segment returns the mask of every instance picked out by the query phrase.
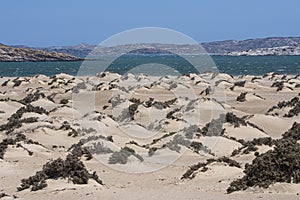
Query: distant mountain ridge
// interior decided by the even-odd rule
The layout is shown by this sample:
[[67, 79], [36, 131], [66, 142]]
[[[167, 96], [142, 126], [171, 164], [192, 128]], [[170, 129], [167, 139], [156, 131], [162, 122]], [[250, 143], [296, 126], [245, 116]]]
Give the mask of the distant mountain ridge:
[[[42, 50], [48, 52], [55, 52], [67, 54], [83, 58], [90, 54], [90, 53], [99, 54], [115, 53], [118, 54], [126, 52], [133, 47], [137, 49], [151, 48], [155, 48], [160, 49], [166, 51], [172, 50], [172, 53], [183, 54], [197, 54], [203, 51], [202, 46], [209, 54], [228, 55], [234, 54], [237, 55], [241, 54], [246, 55], [248, 54], [244, 52], [248, 51], [252, 52], [258, 49], [265, 49], [264, 54], [269, 56], [268, 50], [269, 48], [271, 52], [275, 52], [271, 49], [278, 47], [288, 48], [291, 51], [281, 52], [285, 55], [290, 55], [286, 53], [291, 52], [291, 55], [294, 55], [291, 49], [296, 48], [299, 43], [300, 45], [300, 37], [270, 37], [266, 38], [262, 38], [242, 40], [241, 41], [235, 40], [231, 40], [200, 43], [201, 46], [197, 45], [187, 45], [165, 44], [144, 44], [126, 45], [122, 45], [114, 47], [106, 47], [94, 45], [90, 45], [85, 43], [73, 46], [59, 46], [36, 48], [32, 48]], [[279, 50], [276, 55], [281, 55]], [[253, 55], [259, 55], [258, 53]]]

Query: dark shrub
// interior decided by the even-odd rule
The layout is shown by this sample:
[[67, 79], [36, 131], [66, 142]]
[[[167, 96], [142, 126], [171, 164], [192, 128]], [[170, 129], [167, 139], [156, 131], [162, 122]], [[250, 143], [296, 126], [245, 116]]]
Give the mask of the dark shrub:
[[142, 163], [143, 159], [140, 155], [136, 154], [134, 150], [128, 147], [126, 147], [122, 148], [119, 152], [114, 152], [109, 159], [109, 164], [118, 164], [116, 163], [122, 164], [126, 164], [128, 160], [129, 156], [133, 155], [134, 156], [140, 160]]
[[229, 193], [240, 190], [244, 190], [250, 187], [257, 186], [264, 188], [268, 188], [272, 184], [279, 182], [296, 183], [300, 183], [300, 144], [296, 142], [300, 139], [299, 133], [300, 129], [300, 123], [294, 123], [291, 129], [286, 132], [283, 136], [283, 138], [276, 141], [270, 142], [270, 139], [264, 139], [260, 141], [257, 141], [257, 143], [264, 142], [271, 144], [271, 143], [275, 144], [274, 150], [270, 150], [265, 153], [261, 154], [256, 153], [256, 158], [252, 162], [252, 164], [246, 164], [244, 172], [246, 174], [243, 178], [233, 181], [227, 190], [228, 194]]
[[68, 104], [69, 100], [67, 99], [61, 99], [60, 102], [60, 104]]
[[100, 184], [102, 184], [102, 182], [95, 173], [91, 174], [88, 172], [84, 165], [77, 156], [70, 154], [64, 160], [60, 158], [53, 161], [47, 162], [43, 167], [41, 171], [36, 172], [36, 174], [26, 179], [21, 179], [21, 186], [17, 188], [20, 191], [31, 187], [31, 190], [34, 191], [42, 189], [47, 186], [46, 180], [49, 179], [67, 178], [75, 184], [87, 184], [89, 179], [91, 178], [95, 180]]
[[231, 112], [232, 113], [226, 113], [225, 120], [225, 122], [229, 123], [233, 125], [235, 126], [233, 127], [239, 127], [240, 125], [245, 126], [247, 126], [247, 124], [243, 118], [240, 118], [235, 115]]
[[273, 87], [277, 87], [277, 91], [281, 91], [283, 89], [284, 85], [284, 81], [280, 81], [282, 82], [275, 82], [270, 86]]
[[246, 100], [246, 96], [247, 92], [242, 92], [237, 98], [236, 100], [240, 102], [245, 102]]

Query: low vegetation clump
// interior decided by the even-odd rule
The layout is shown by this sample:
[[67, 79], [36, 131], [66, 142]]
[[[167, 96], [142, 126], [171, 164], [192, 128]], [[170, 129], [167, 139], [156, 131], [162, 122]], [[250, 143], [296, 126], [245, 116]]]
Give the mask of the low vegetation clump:
[[269, 145], [273, 144], [275, 145], [274, 149], [262, 154], [256, 154], [256, 158], [252, 162], [252, 164], [246, 164], [244, 172], [245, 176], [232, 182], [228, 188], [226, 192], [230, 193], [241, 190], [246, 190], [247, 188], [256, 186], [264, 188], [268, 188], [272, 184], [279, 182], [296, 183], [300, 183], [300, 145], [298, 142], [300, 138], [299, 133], [300, 127], [300, 123], [294, 123], [292, 128], [284, 134], [282, 139], [276, 140], [271, 141], [270, 139], [266, 140]]
[[181, 111], [181, 108], [175, 108], [175, 109], [171, 111], [168, 113], [167, 112], [166, 118], [169, 119], [174, 119], [172, 120], [177, 119], [179, 118], [177, 118], [173, 115], [177, 112]]
[[226, 113], [225, 120], [225, 122], [229, 123], [233, 125], [235, 126], [233, 127], [239, 127], [240, 125], [245, 126], [247, 126], [247, 124], [244, 118], [240, 118], [235, 115], [231, 112], [232, 113]]
[[200, 95], [204, 95], [203, 94], [207, 96], [208, 95], [212, 92], [212, 88], [209, 86], [201, 92]]
[[233, 89], [237, 86], [238, 87], [244, 87], [246, 82], [247, 81], [238, 81], [234, 83], [234, 85], [229, 89], [233, 90], [235, 90]]
[[211, 122], [207, 123], [201, 130], [202, 135], [207, 136], [221, 136], [223, 135], [225, 130], [223, 127], [223, 123], [229, 123], [233, 125], [235, 126], [233, 127], [239, 127], [240, 125], [245, 126], [247, 126], [247, 123], [244, 118], [240, 118], [235, 115], [232, 113], [226, 113], [226, 116], [225, 114], [221, 114], [218, 119], [212, 119]]
[[19, 78], [17, 78], [12, 81], [14, 83], [13, 87], [17, 87], [21, 85], [22, 81], [23, 80], [19, 80]]
[[165, 138], [173, 136], [173, 135], [177, 133], [175, 132], [172, 132], [168, 133], [159, 138], [155, 139], [154, 138], [150, 144], [151, 145], [152, 145], [160, 141]]
[[244, 171], [245, 175], [243, 178], [233, 181], [227, 190], [228, 194], [229, 193], [240, 190], [244, 190], [250, 187], [257, 186], [264, 188], [268, 188], [272, 184], [277, 182], [298, 183], [300, 182], [300, 144], [295, 143], [291, 140], [282, 140], [274, 149], [267, 152], [259, 155], [253, 160], [251, 165], [246, 165]]
[[67, 99], [61, 99], [60, 102], [60, 104], [68, 104], [69, 100]]
[[68, 150], [73, 155], [80, 158], [83, 156], [87, 159], [85, 160], [91, 160], [93, 157], [91, 153], [87, 147], [83, 147], [83, 143], [80, 141], [77, 143], [72, 145]]
[[276, 81], [278, 82], [274, 82], [271, 86], [272, 87], [277, 87], [277, 90], [275, 91], [281, 91], [283, 89], [284, 85], [284, 81]]
[[88, 171], [80, 159], [83, 155], [88, 160], [92, 159], [92, 156], [88, 149], [81, 146], [84, 144], [83, 141], [79, 141], [78, 143], [74, 144], [68, 149], [69, 153], [65, 159], [60, 158], [48, 162], [43, 166], [41, 171], [36, 172], [36, 174], [26, 179], [21, 179], [21, 186], [17, 188], [19, 191], [27, 189], [31, 187], [31, 190], [34, 191], [42, 189], [48, 186], [47, 185], [46, 180], [51, 179], [56, 179], [63, 178], [67, 179], [75, 184], [87, 184], [89, 179], [93, 179], [97, 182], [102, 185], [103, 184], [96, 173], [97, 172], [89, 173]]
[[134, 120], [134, 116], [136, 111], [137, 111], [139, 104], [135, 103], [132, 104], [127, 108], [122, 111], [121, 115], [118, 116], [116, 120], [120, 122], [122, 122], [126, 120]]
[[234, 85], [234, 86], [243, 87], [245, 86], [246, 81], [237, 81], [239, 82], [235, 82]]
[[14, 136], [16, 137], [11, 137], [3, 139], [1, 143], [0, 141], [0, 159], [4, 159], [4, 155], [9, 145], [18, 145], [15, 147], [20, 147], [27, 151], [29, 155], [32, 155], [33, 152], [30, 151], [22, 146], [19, 142], [23, 141], [24, 143], [29, 144], [33, 144], [40, 145], [39, 143], [34, 141], [30, 139], [27, 139], [25, 135], [20, 133], [19, 133]]
[[178, 145], [184, 146], [188, 148], [190, 146], [191, 142], [190, 140], [186, 140], [182, 135], [178, 135], [178, 134], [174, 136], [172, 140], [164, 145], [164, 147], [166, 147], [173, 151], [175, 151], [179, 153], [181, 149], [182, 148]]
[[232, 167], [234, 167], [241, 168], [240, 164], [236, 161], [224, 156], [216, 159], [215, 158], [209, 159], [204, 163], [202, 162], [200, 162], [197, 164], [190, 166], [188, 170], [183, 175], [181, 178], [182, 179], [192, 179], [196, 176], [196, 172], [200, 169], [202, 168], [201, 172], [204, 172], [208, 170], [207, 165], [212, 164], [210, 163], [216, 162], [225, 163]]
[[190, 147], [194, 152], [198, 153], [200, 151], [204, 151], [206, 153], [212, 154], [210, 149], [206, 146], [205, 146], [201, 143], [200, 142], [192, 141], [190, 145]]
[[299, 101], [299, 97], [295, 97], [293, 98], [289, 101], [283, 101], [279, 102], [276, 106], [274, 106], [268, 110], [268, 113], [274, 110], [275, 109], [279, 109], [287, 107], [292, 107], [296, 105]]
[[131, 98], [130, 100], [129, 98], [129, 101], [135, 104], [142, 104], [143, 102], [139, 99], [135, 98]]
[[206, 163], [198, 162], [200, 163], [190, 166], [189, 168], [183, 175], [181, 178], [182, 179], [192, 179], [196, 176], [195, 172], [201, 168], [206, 166]]
[[10, 196], [8, 195], [7, 194], [2, 192], [1, 194], [0, 192], [0, 198], [2, 198], [6, 196]]
[[64, 160], [60, 158], [55, 160], [47, 162], [43, 167], [41, 171], [36, 172], [36, 174], [26, 179], [21, 179], [21, 186], [17, 188], [20, 191], [31, 187], [31, 191], [39, 190], [47, 187], [46, 179], [51, 179], [66, 178], [71, 181], [75, 184], [87, 184], [89, 179], [93, 179], [102, 185], [102, 181], [99, 178], [95, 172], [91, 174], [87, 170], [84, 165], [77, 156], [70, 154]]
[[246, 96], [247, 92], [242, 92], [237, 98], [236, 100], [239, 102], [245, 102], [246, 100]]
[[134, 156], [142, 162], [144, 159], [138, 154], [136, 154], [134, 150], [128, 147], [125, 147], [120, 150], [121, 151], [115, 152], [113, 153], [109, 159], [108, 163], [111, 164], [118, 164], [116, 163], [122, 164], [126, 164], [128, 162], [128, 158], [131, 156]]
[[91, 154], [104, 154], [113, 153], [113, 151], [109, 148], [105, 146], [104, 145], [102, 142], [96, 142], [98, 143], [94, 143], [91, 145], [86, 147]]
[[262, 138], [255, 138], [251, 141], [246, 141], [242, 139], [236, 140], [236, 139], [234, 140], [242, 144], [243, 146], [238, 149], [236, 149], [233, 151], [231, 156], [233, 156], [237, 155], [242, 152], [244, 154], [249, 154], [250, 152], [254, 152], [258, 150], [257, 146], [260, 146], [265, 145], [271, 147], [277, 144], [278, 140], [275, 140], [270, 137], [266, 137]]
[[150, 149], [149, 147], [148, 155], [149, 157], [153, 156], [158, 149], [157, 147], [151, 147]]
[[134, 115], [138, 108], [138, 104], [131, 104], [128, 109], [129, 116], [130, 116], [133, 121], [134, 119]]
[[45, 94], [38, 91], [34, 92], [36, 93], [31, 93], [29, 94], [18, 102], [25, 105], [32, 103], [31, 102], [37, 101], [40, 98], [45, 98]]
[[4, 139], [0, 144], [0, 159], [3, 159], [4, 157], [5, 152], [8, 147], [8, 145], [14, 145], [16, 143], [15, 140], [14, 140], [11, 138], [7, 139]]
[[169, 107], [174, 104], [177, 100], [177, 98], [176, 98], [162, 102], [156, 101], [155, 102], [154, 98], [149, 98], [149, 100], [144, 102], [145, 103], [143, 103], [145, 107], [151, 107], [153, 106], [158, 109], [164, 109]]
[[8, 122], [7, 123], [0, 126], [0, 131], [7, 131], [7, 133], [13, 132], [12, 131], [16, 128], [18, 128], [22, 126], [22, 123], [32, 123], [37, 121], [38, 120], [34, 118], [30, 118], [21, 120], [22, 117], [24, 113], [29, 112], [34, 112], [40, 114], [48, 114], [48, 113], [44, 108], [37, 106], [36, 107], [31, 105], [32, 104], [27, 104], [27, 105], [22, 107], [16, 111], [17, 112], [13, 114], [8, 118]]
[[75, 87], [78, 89], [82, 89], [83, 90], [87, 88], [86, 84], [84, 83], [86, 82], [82, 82], [78, 83]]
[[291, 109], [290, 109], [288, 113], [283, 116], [285, 117], [291, 117], [298, 116], [298, 115], [300, 112], [300, 102], [298, 101], [295, 106]]
[[199, 132], [197, 133], [201, 132], [201, 129], [196, 125], [192, 125], [187, 128], [184, 128], [183, 131], [185, 133], [185, 137], [189, 139], [193, 139], [193, 138], [195, 134], [195, 133]]
[[218, 119], [212, 119], [211, 122], [207, 123], [201, 130], [201, 134], [205, 136], [220, 136], [224, 134], [225, 129], [223, 128], [223, 124], [225, 120], [225, 115], [223, 114], [222, 113]]
[[284, 139], [291, 139], [295, 141], [299, 141], [300, 139], [300, 123], [296, 123], [296, 121], [292, 126], [292, 128], [285, 132], [282, 137]]

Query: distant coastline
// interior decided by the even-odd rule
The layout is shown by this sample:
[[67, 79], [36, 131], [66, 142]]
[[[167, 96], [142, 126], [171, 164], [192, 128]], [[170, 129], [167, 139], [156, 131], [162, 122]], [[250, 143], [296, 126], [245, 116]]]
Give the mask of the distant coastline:
[[36, 47], [28, 47], [23, 45], [9, 46], [0, 43], [0, 62], [38, 62], [43, 61], [47, 62], [58, 61], [73, 61], [94, 60], [94, 57], [101, 55], [121, 55], [133, 51], [138, 55], [146, 54], [147, 55], [152, 54], [156, 55], [162, 52], [168, 52], [168, 54], [187, 55], [199, 55], [203, 54], [223, 56], [267, 56], [271, 55], [278, 56], [291, 56], [300, 55], [300, 37], [271, 37], [267, 38], [263, 38], [242, 40], [243, 41], [232, 40], [209, 42], [199, 44], [165, 44], [153, 43], [122, 45], [110, 47], [91, 45], [83, 43], [79, 45], [71, 46]]
[[[230, 55], [234, 52], [253, 52], [257, 51], [257, 53], [251, 55], [295, 55], [295, 53], [300, 52], [299, 47], [300, 41], [300, 37], [269, 37], [265, 38], [261, 38], [241, 40], [231, 40], [208, 42], [204, 42], [199, 44], [192, 45], [160, 44], [139, 44], [123, 45], [112, 47], [107, 47], [94, 45], [83, 43], [78, 45], [70, 46], [35, 47], [27, 47], [23, 45], [15, 46], [16, 47], [29, 48], [38, 50], [42, 50], [48, 52], [54, 52], [68, 54], [77, 57], [84, 58], [89, 55], [98, 54], [107, 54], [113, 52], [117, 54], [124, 53], [128, 52], [128, 49], [133, 48], [138, 49], [142, 49], [146, 47], [151, 47], [162, 50], [172, 50], [172, 52], [180, 55], [193, 54], [199, 55], [200, 52], [207, 53], [210, 55]], [[258, 52], [264, 49], [264, 54]], [[282, 52], [276, 52], [276, 50], [279, 50], [282, 49]], [[248, 55], [250, 54], [244, 53], [242, 55]], [[284, 49], [289, 50], [285, 51]]]
[[28, 48], [20, 48], [8, 46], [1, 44], [0, 45], [0, 62], [37, 62], [42, 61], [46, 62], [53, 61], [79, 61], [83, 60], [82, 58], [78, 58], [78, 57], [67, 54], [56, 52], [46, 52], [41, 50], [37, 50]]

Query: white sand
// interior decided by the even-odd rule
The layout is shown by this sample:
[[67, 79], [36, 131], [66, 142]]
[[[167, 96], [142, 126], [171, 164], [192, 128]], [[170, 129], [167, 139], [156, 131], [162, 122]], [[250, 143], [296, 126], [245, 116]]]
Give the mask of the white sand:
[[[18, 142], [23, 148], [10, 144], [4, 154], [4, 159], [0, 159], [0, 191], [10, 195], [2, 199], [11, 199], [15, 195], [23, 199], [191, 199], [297, 199], [300, 192], [300, 185], [284, 183], [272, 185], [269, 189], [253, 188], [226, 195], [226, 190], [232, 181], [243, 176], [244, 166], [255, 158], [253, 151], [248, 154], [241, 153], [231, 158], [232, 151], [243, 146], [236, 140], [241, 139], [248, 141], [258, 138], [270, 137], [277, 139], [296, 122], [300, 122], [300, 116], [284, 117], [292, 107], [276, 109], [268, 113], [269, 109], [280, 101], [288, 101], [299, 94], [300, 88], [295, 88], [296, 83], [300, 83], [300, 78], [289, 76], [282, 90], [278, 92], [272, 85], [274, 81], [281, 80], [281, 75], [269, 76], [250, 82], [254, 76], [232, 77], [226, 74], [220, 74], [211, 81], [211, 74], [159, 78], [142, 75], [132, 75], [122, 76], [110, 73], [103, 77], [74, 77], [64, 74], [56, 75], [57, 81], [50, 85], [51, 78], [41, 75], [23, 79], [21, 86], [13, 87], [14, 83], [10, 80], [6, 86], [1, 86], [0, 105], [0, 125], [5, 125], [13, 114], [24, 105], [17, 102], [29, 94], [38, 91], [46, 94], [30, 104], [44, 108], [48, 113], [38, 114], [34, 112], [25, 112], [20, 119], [36, 117], [38, 122], [26, 123], [14, 128], [11, 133], [1, 132], [0, 137], [1, 141], [7, 137], [20, 133], [40, 144], [27, 144], [23, 141]], [[94, 154], [91, 160], [80, 157], [89, 172], [96, 171], [104, 185], [100, 185], [90, 178], [88, 184], [77, 185], [65, 179], [47, 180], [48, 187], [34, 192], [28, 189], [18, 192], [17, 188], [23, 179], [33, 175], [47, 162], [59, 157], [64, 158], [69, 154], [68, 149], [82, 138], [101, 136], [98, 140], [88, 142], [85, 146], [89, 147], [98, 142], [115, 152], [128, 146], [144, 158], [143, 162], [131, 154], [126, 164], [108, 164], [112, 153]], [[251, 124], [235, 126], [229, 122], [223, 123], [224, 136], [202, 136], [196, 129], [201, 129], [213, 119], [218, 119], [220, 114], [232, 112], [239, 117], [245, 117], [245, 121], [254, 124], [254, 128]], [[207, 166], [207, 171], [203, 172], [199, 170], [195, 172], [195, 178], [191, 180], [181, 180], [182, 175], [193, 165], [211, 158], [218, 158], [226, 156], [239, 162], [243, 168], [231, 167], [227, 163], [213, 162]], [[189, 145], [178, 144], [179, 139], [182, 142], [200, 142], [211, 151], [194, 152]], [[130, 114], [129, 108], [132, 98], [144, 101]], [[72, 93], [73, 86], [84, 81], [87, 89], [79, 89], [79, 93]], [[235, 100], [243, 92], [247, 92], [245, 102], [239, 102]], [[258, 147], [258, 152], [263, 153], [273, 148], [266, 145]], [[199, 94], [209, 86], [213, 87], [212, 94]], [[247, 80], [244, 87], [236, 86], [231, 89], [235, 82]], [[72, 129], [65, 130], [60, 128], [66, 121]], [[152, 102], [151, 106], [145, 104], [151, 97], [159, 104]], [[173, 104], [167, 105], [163, 102], [177, 98]], [[150, 157], [148, 153], [152, 147], [158, 148]], [[62, 99], [68, 99], [68, 103], [64, 105], [60, 103]], [[9, 79], [5, 77], [0, 79], [0, 84]], [[186, 132], [193, 124], [197, 128]], [[113, 142], [105, 138], [112, 135]], [[80, 135], [70, 135], [72, 130]], [[215, 87], [215, 82], [223, 80]], [[29, 155], [27, 150], [34, 153]], [[111, 100], [117, 105], [112, 105]]]

